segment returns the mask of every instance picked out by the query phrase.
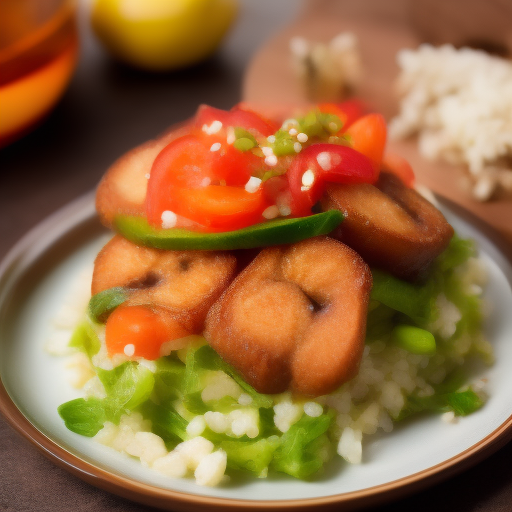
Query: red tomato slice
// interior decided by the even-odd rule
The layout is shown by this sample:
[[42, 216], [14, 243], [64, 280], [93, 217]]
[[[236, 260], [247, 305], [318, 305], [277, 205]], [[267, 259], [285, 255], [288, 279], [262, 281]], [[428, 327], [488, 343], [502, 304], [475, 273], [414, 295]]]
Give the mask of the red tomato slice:
[[372, 183], [376, 180], [372, 163], [366, 156], [347, 146], [320, 143], [309, 146], [298, 155], [292, 163], [287, 173], [288, 182], [292, 198], [292, 214], [299, 216], [310, 215], [312, 206], [319, 200], [325, 188], [325, 182], [346, 183], [346, 184], [363, 182]]
[[207, 187], [192, 189], [181, 188], [174, 190], [171, 210], [214, 230], [236, 230], [263, 221], [262, 212], [268, 206], [262, 188], [253, 193], [249, 193], [243, 188], [237, 187], [212, 185]]
[[[244, 124], [252, 119], [253, 124], [252, 128], [259, 132], [261, 135], [266, 136], [272, 135], [279, 129], [280, 125], [272, 120], [256, 112], [242, 103], [239, 103], [232, 108], [230, 112], [233, 116], [234, 126], [246, 127], [242, 124], [236, 123], [244, 120]], [[251, 117], [249, 118], [248, 113]]]
[[177, 139], [168, 145], [159, 153], [154, 162], [151, 170], [146, 197], [146, 214], [149, 223], [161, 227], [161, 216], [163, 211], [169, 210], [173, 211], [170, 204], [174, 188], [199, 187], [205, 183], [205, 178], [209, 183], [213, 177], [209, 172], [211, 159], [211, 154], [196, 136], [188, 135]]
[[375, 180], [378, 176], [386, 143], [387, 133], [386, 123], [384, 118], [381, 114], [374, 113], [363, 116], [353, 123], [344, 133], [350, 137], [352, 147], [357, 151], [368, 157], [373, 163], [375, 175]]
[[175, 140], [163, 149], [154, 161], [149, 179], [146, 200], [146, 214], [149, 223], [160, 228], [162, 212], [169, 210], [193, 222], [188, 227], [194, 230], [194, 223], [198, 223], [197, 230], [201, 226], [224, 230], [237, 229], [261, 220], [261, 214], [266, 204], [263, 194], [259, 192], [252, 194], [246, 191], [244, 187], [250, 177], [252, 170], [257, 166], [261, 166], [261, 159], [249, 152], [241, 152], [228, 144], [214, 143], [217, 147], [210, 146], [206, 139], [192, 135], [188, 135]]
[[382, 163], [382, 169], [393, 173], [399, 177], [403, 181], [405, 185], [409, 187], [413, 187], [415, 182], [415, 177], [414, 172], [409, 162], [399, 155], [395, 153], [385, 152]]
[[249, 131], [257, 135], [259, 134], [265, 136], [271, 135], [277, 131], [277, 128], [272, 122], [265, 119], [253, 112], [248, 110], [244, 110], [236, 107], [230, 111], [226, 111], [205, 105], [201, 105], [198, 110], [196, 116], [196, 127], [202, 129], [205, 125], [211, 128], [213, 121], [219, 121], [223, 124], [221, 128], [225, 134], [226, 127], [239, 127]]
[[322, 112], [337, 115], [343, 123], [343, 130], [345, 130], [357, 120], [365, 114], [366, 108], [363, 102], [356, 99], [348, 100], [341, 103], [321, 103], [317, 105], [318, 109]]
[[212, 175], [216, 177], [216, 179], [225, 181], [227, 185], [244, 187], [254, 171], [262, 167], [263, 165], [262, 159], [249, 151], [243, 152], [238, 150], [233, 146], [224, 142], [220, 143], [220, 149], [212, 152], [211, 171]]
[[131, 358], [142, 358], [153, 360], [160, 357], [160, 350], [163, 343], [176, 339], [182, 338], [190, 334], [176, 321], [164, 314], [158, 313], [146, 306], [121, 306], [114, 310], [107, 320], [105, 335], [107, 351], [110, 357], [116, 354], [125, 354]]
[[272, 177], [262, 183], [263, 191], [268, 205], [277, 205], [281, 211], [282, 208], [288, 210], [290, 214], [292, 210], [292, 204], [293, 202], [286, 175], [281, 175]]
[[267, 201], [271, 204], [276, 204], [279, 202], [279, 198], [288, 191], [288, 181], [285, 174], [284, 175], [276, 176], [270, 178], [263, 183], [263, 188]]

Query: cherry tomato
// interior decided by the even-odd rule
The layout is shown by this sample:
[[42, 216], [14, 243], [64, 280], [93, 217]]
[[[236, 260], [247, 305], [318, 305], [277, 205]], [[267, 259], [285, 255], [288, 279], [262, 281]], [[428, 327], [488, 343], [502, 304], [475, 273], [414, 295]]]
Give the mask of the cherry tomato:
[[176, 321], [164, 314], [154, 311], [148, 307], [142, 306], [120, 306], [114, 310], [107, 320], [105, 336], [107, 351], [110, 357], [116, 354], [125, 354], [131, 358], [143, 358], [151, 360], [159, 358], [162, 344], [169, 341], [182, 338], [190, 334]]
[[378, 176], [386, 143], [387, 133], [387, 129], [385, 120], [381, 114], [372, 113], [364, 116], [354, 122], [344, 133], [350, 137], [352, 147], [357, 151], [368, 157], [371, 161], [373, 165], [375, 174], [375, 180]]
[[289, 187], [292, 197], [292, 214], [299, 216], [310, 215], [312, 206], [320, 199], [325, 187], [325, 182], [346, 183], [345, 184], [366, 182], [372, 184], [375, 180], [375, 175], [372, 163], [367, 157], [350, 147], [321, 143], [311, 145], [302, 151], [293, 161], [287, 173]]
[[403, 181], [405, 185], [409, 187], [413, 187], [415, 182], [415, 177], [414, 172], [409, 162], [399, 155], [395, 153], [385, 152], [382, 163], [382, 169], [393, 173], [399, 177]]

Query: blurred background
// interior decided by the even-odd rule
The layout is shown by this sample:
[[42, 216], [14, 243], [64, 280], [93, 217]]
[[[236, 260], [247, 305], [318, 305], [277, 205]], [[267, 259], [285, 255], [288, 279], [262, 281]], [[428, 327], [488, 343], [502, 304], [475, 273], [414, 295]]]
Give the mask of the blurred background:
[[[0, 249], [0, 257], [32, 226], [55, 210], [94, 187], [110, 164], [127, 150], [158, 135], [172, 124], [190, 117], [201, 102], [228, 109], [241, 99], [241, 84], [245, 68], [251, 57], [267, 38], [298, 14], [301, 2], [291, 0], [227, 1], [214, 2], [229, 12], [236, 3], [239, 11], [229, 23], [219, 20], [227, 30], [225, 36], [207, 35], [196, 52], [197, 64], [193, 55], [186, 55], [190, 62], [161, 64], [171, 69], [153, 72], [119, 62], [94, 33], [91, 21], [93, 2], [89, 0], [74, 2], [58, 0], [0, 0], [0, 144]], [[108, 30], [129, 49], [130, 42], [122, 41], [122, 30], [134, 31], [115, 8], [116, 1], [99, 1], [105, 6], [98, 16], [109, 24]], [[187, 8], [204, 2], [192, 0], [175, 2], [150, 1], [141, 3], [154, 12], [162, 4], [176, 5], [183, 10], [183, 26], [211, 19], [208, 15], [187, 17]], [[168, 41], [169, 54], [176, 46], [190, 48], [190, 41]], [[27, 80], [18, 88], [24, 77], [38, 75], [34, 81]], [[146, 51], [149, 62], [155, 51], [149, 47]], [[15, 39], [16, 45], [9, 45], [8, 37]], [[127, 15], [136, 18], [141, 13], [133, 12]], [[156, 29], [145, 26], [150, 33]], [[138, 2], [123, 2], [133, 6]], [[206, 35], [200, 32], [196, 39]]]

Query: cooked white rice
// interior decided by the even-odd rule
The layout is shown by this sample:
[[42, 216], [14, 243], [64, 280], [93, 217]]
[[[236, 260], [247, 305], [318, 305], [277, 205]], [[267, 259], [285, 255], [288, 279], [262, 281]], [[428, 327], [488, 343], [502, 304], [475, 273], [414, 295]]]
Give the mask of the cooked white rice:
[[452, 163], [466, 165], [473, 180], [473, 195], [480, 200], [488, 200], [498, 187], [512, 192], [512, 62], [491, 56], [482, 51], [465, 48], [458, 50], [449, 45], [438, 47], [423, 45], [416, 50], [404, 49], [397, 54], [397, 61], [401, 71], [398, 80], [398, 90], [401, 100], [399, 115], [390, 122], [389, 131], [391, 138], [402, 138], [417, 134], [419, 138], [419, 149], [422, 155], [431, 160], [441, 159]]

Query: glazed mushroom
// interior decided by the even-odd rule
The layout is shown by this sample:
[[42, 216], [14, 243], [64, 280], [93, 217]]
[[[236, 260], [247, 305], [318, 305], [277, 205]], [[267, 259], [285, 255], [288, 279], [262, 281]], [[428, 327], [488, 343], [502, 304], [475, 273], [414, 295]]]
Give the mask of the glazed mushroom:
[[207, 312], [212, 304], [219, 298], [234, 276], [236, 268], [236, 258], [228, 252], [203, 251], [163, 251], [136, 245], [119, 236], [115, 236], [100, 252], [95, 261], [92, 284], [92, 295], [117, 286], [129, 290], [129, 298], [124, 305], [148, 305], [165, 310], [191, 333], [201, 333]]
[[447, 247], [454, 233], [453, 229], [438, 209], [413, 189], [405, 186], [400, 179], [391, 173], [381, 172], [378, 181], [375, 185], [365, 184], [343, 185], [329, 184], [321, 201], [322, 210], [337, 209], [344, 213], [345, 219], [332, 235], [339, 240], [356, 250], [370, 266], [378, 267], [404, 279], [415, 280], [424, 276], [433, 260]]
[[290, 389], [306, 396], [318, 396], [333, 391], [357, 373], [364, 346], [368, 300], [371, 287], [371, 272], [358, 254], [340, 242], [327, 238], [314, 238], [290, 246], [265, 249], [255, 259], [235, 280], [211, 309], [206, 320], [205, 337], [222, 358], [235, 367], [256, 390], [265, 393], [278, 393]]

